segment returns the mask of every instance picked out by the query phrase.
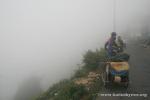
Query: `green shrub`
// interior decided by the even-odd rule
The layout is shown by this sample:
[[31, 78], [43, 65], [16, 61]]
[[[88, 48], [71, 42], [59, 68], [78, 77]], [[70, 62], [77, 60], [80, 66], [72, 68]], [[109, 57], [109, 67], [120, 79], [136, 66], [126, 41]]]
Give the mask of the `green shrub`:
[[50, 99], [55, 100], [78, 100], [84, 95], [88, 93], [84, 86], [80, 85], [76, 85], [73, 81], [68, 80], [65, 80], [61, 81], [58, 83], [54, 85], [46, 92], [40, 97], [35, 100], [52, 100]]
[[80, 85], [77, 85], [72, 82], [69, 82], [69, 83], [65, 85], [62, 89], [62, 90], [59, 91], [58, 96], [55, 97], [54, 100], [79, 100], [82, 96], [86, 94], [87, 92], [84, 86]]
[[99, 51], [98, 49], [95, 51], [88, 50], [84, 56], [83, 57], [83, 62], [85, 63], [85, 67], [89, 68], [90, 69], [95, 69], [99, 66], [99, 62], [104, 61], [106, 58], [106, 54], [104, 49], [100, 49]]
[[78, 78], [86, 76], [88, 74], [88, 70], [82, 67], [82, 69], [80, 69], [76, 70], [74, 75], [73, 78]]

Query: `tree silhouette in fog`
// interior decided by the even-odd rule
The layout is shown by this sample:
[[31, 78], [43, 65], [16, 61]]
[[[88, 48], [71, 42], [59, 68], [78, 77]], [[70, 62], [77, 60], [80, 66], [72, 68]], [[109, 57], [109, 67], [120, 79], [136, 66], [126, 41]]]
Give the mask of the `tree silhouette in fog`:
[[19, 86], [21, 87], [19, 87], [17, 92], [16, 93], [14, 100], [32, 100], [36, 97], [41, 94], [42, 90], [40, 82], [40, 79], [36, 77], [31, 77], [33, 78], [30, 78], [26, 80], [22, 83], [23, 84]]

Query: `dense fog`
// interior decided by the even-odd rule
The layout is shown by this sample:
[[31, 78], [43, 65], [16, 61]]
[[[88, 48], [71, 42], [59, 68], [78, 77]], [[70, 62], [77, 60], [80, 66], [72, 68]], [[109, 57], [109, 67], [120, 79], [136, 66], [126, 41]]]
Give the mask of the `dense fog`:
[[[35, 88], [39, 87], [39, 93], [46, 90], [50, 86], [54, 83], [60, 80], [65, 78], [69, 78], [78, 67], [82, 60], [82, 55], [89, 49], [95, 50], [97, 48], [103, 47], [104, 42], [109, 38], [110, 34], [113, 30], [113, 19], [114, 0], [0, 0], [0, 66], [0, 100], [12, 100], [17, 95], [23, 95], [18, 93], [21, 91], [29, 91], [22, 89], [26, 89], [36, 83], [37, 83], [37, 87], [35, 86]], [[124, 36], [134, 36], [140, 33], [144, 32], [149, 31], [150, 21], [149, 19], [150, 15], [149, 11], [150, 1], [148, 0], [116, 0], [116, 15], [116, 32]], [[33, 80], [30, 82], [28, 81]]]

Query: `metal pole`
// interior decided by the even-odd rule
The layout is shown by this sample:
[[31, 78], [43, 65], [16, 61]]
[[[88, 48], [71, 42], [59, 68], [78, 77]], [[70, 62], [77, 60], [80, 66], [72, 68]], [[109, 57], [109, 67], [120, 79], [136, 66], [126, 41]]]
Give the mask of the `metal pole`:
[[113, 31], [116, 32], [116, 0], [114, 0], [113, 3]]

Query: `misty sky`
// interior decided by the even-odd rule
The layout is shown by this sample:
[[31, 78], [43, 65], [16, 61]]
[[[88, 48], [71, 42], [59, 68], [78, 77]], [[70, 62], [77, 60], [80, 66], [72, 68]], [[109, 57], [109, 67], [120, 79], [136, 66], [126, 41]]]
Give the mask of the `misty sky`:
[[[31, 76], [36, 76], [41, 79], [41, 83], [44, 89], [47, 89], [51, 84], [60, 80], [61, 79], [69, 77], [73, 73], [74, 69], [77, 69], [77, 64], [81, 63], [82, 55], [89, 49], [93, 49], [102, 47], [104, 43], [110, 34], [113, 30], [113, 0], [0, 0], [0, 65], [0, 100], [11, 100], [17, 89], [20, 84]], [[125, 32], [131, 33], [135, 33], [140, 32], [145, 25], [149, 25], [149, 20], [150, 15], [149, 11], [150, 1], [148, 0], [116, 0], [116, 31], [119, 33], [125, 34]]]

